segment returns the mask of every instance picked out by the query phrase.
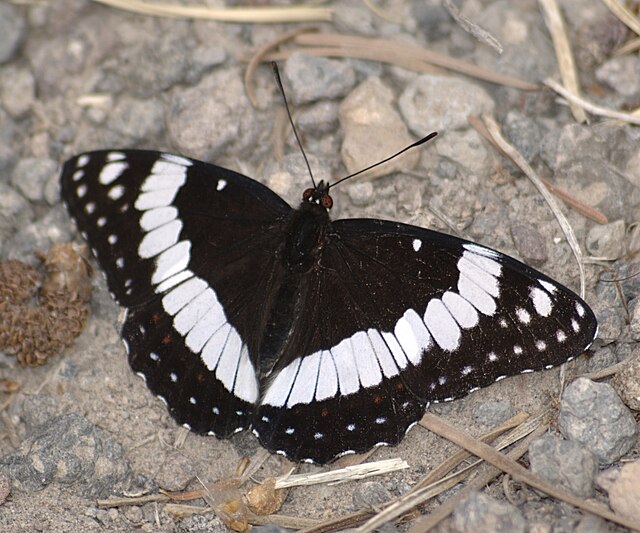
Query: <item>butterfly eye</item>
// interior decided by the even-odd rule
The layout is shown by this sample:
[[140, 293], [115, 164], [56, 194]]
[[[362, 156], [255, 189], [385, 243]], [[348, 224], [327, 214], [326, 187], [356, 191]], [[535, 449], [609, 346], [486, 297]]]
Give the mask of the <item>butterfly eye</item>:
[[314, 190], [313, 188], [307, 188], [303, 193], [303, 200], [306, 201], [310, 199], [313, 194]]
[[324, 194], [321, 198], [321, 204], [324, 208], [328, 210], [332, 208], [333, 204], [333, 202], [332, 198], [328, 194]]

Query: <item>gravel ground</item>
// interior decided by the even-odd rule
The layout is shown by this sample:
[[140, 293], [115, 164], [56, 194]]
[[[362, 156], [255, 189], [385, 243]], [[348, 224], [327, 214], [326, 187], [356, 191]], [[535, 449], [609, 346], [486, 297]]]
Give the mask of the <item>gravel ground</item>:
[[[599, 318], [600, 334], [589, 355], [579, 358], [568, 370], [570, 377], [636, 358], [634, 363], [608, 383], [579, 378], [567, 385], [557, 409], [557, 424], [531, 445], [527, 462], [537, 475], [582, 497], [596, 499], [639, 521], [640, 472], [637, 416], [640, 408], [640, 265], [635, 258], [640, 248], [640, 129], [594, 117], [589, 125], [576, 124], [569, 110], [548, 90], [526, 92], [457, 75], [420, 74], [394, 66], [354, 59], [326, 60], [295, 52], [283, 65], [283, 75], [311, 164], [320, 179], [359, 169], [435, 129], [439, 140], [391, 163], [386, 176], [351, 182], [336, 190], [333, 217], [374, 216], [452, 231], [525, 260], [570, 287], [579, 287], [578, 269], [557, 223], [533, 185], [468, 125], [469, 113], [493, 115], [508, 138], [540, 174], [608, 217], [609, 223], [600, 225], [564, 205], [563, 209], [586, 253], [609, 261], [586, 267], [587, 299]], [[295, 25], [245, 25], [153, 18], [110, 9], [85, 0], [59, 0], [22, 5], [0, 2], [0, 260], [17, 259], [37, 265], [34, 253], [57, 243], [80, 239], [58, 196], [58, 168], [65, 159], [83, 150], [118, 147], [165, 149], [232, 168], [264, 182], [294, 205], [309, 182], [295, 145], [287, 139], [280, 159], [274, 126], [282, 107], [269, 68], [260, 68], [255, 76], [259, 109], [252, 108], [243, 89], [244, 58]], [[102, 276], [95, 275], [89, 321], [73, 345], [41, 367], [22, 369], [13, 357], [0, 352], [0, 377], [20, 384], [17, 392], [0, 394], [0, 531], [223, 531], [226, 527], [212, 514], [178, 519], [161, 504], [100, 509], [96, 498], [198, 488], [198, 479], [209, 482], [231, 478], [241, 457], [259, 452], [257, 440], [246, 432], [225, 441], [190, 434], [175, 424], [162, 405], [130, 370], [118, 335], [119, 307], [110, 298]], [[379, 4], [402, 24], [382, 20], [357, 1], [335, 2], [334, 22], [323, 24], [325, 30], [392, 39], [426, 47], [533, 83], [559, 75], [550, 37], [536, 1], [466, 0], [459, 3], [463, 13], [492, 33], [505, 47], [501, 56], [463, 31], [436, 0], [391, 0]], [[613, 50], [631, 36], [625, 28], [596, 0], [565, 0], [562, 4], [585, 97], [616, 110], [640, 106], [640, 57], [636, 54], [613, 56]], [[403, 457], [411, 468], [370, 481], [292, 489], [280, 513], [300, 517], [327, 518], [366, 508], [402, 494], [450, 454], [456, 447], [418, 426], [395, 448], [378, 449], [373, 458]], [[506, 480], [469, 497], [439, 529], [443, 531], [618, 531], [622, 529]], [[476, 436], [520, 411], [536, 413], [549, 401], [560, 399], [559, 370], [512, 377], [460, 400], [429, 409]], [[280, 472], [282, 459], [273, 456], [255, 476], [260, 479]], [[598, 281], [605, 271], [626, 279], [619, 285]], [[407, 525], [387, 525], [385, 531], [405, 530]], [[303, 464], [303, 473], [327, 469]]]

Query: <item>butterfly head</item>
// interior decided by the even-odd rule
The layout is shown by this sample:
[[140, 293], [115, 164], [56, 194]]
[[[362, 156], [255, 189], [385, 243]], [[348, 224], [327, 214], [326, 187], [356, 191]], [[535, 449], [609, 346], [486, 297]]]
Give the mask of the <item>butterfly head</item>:
[[303, 202], [316, 204], [321, 206], [327, 210], [331, 209], [333, 205], [333, 201], [329, 193], [329, 184], [321, 180], [315, 187], [306, 189], [303, 193]]

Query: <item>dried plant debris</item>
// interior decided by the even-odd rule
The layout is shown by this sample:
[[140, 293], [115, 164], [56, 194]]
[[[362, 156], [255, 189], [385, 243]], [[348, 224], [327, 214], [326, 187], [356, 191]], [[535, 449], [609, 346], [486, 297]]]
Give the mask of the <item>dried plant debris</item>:
[[43, 273], [31, 265], [15, 260], [0, 262], [0, 350], [17, 356], [18, 362], [25, 366], [36, 366], [45, 363], [49, 357], [58, 354], [76, 338], [82, 330], [89, 313], [89, 304], [91, 297], [91, 270], [86, 258], [86, 248], [78, 251], [70, 244], [56, 244], [46, 254], [41, 256]]

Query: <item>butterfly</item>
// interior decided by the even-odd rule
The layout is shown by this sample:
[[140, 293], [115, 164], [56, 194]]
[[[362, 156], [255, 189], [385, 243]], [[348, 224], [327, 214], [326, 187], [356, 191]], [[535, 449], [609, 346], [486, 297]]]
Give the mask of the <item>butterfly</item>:
[[111, 294], [127, 311], [121, 333], [132, 368], [165, 404], [177, 422], [198, 433], [225, 438], [250, 427], [264, 447], [294, 460], [326, 463], [344, 454], [364, 452], [378, 445], [396, 445], [420, 418], [429, 403], [452, 400], [511, 375], [549, 368], [571, 360], [589, 347], [596, 335], [597, 323], [591, 308], [571, 290], [519, 261], [482, 245], [419, 227], [380, 219], [330, 219], [330, 185], [321, 182], [303, 193], [300, 205], [294, 208], [263, 184], [233, 171], [182, 156], [153, 151], [107, 150], [79, 154], [65, 163], [61, 175], [62, 198], [105, 273]]

